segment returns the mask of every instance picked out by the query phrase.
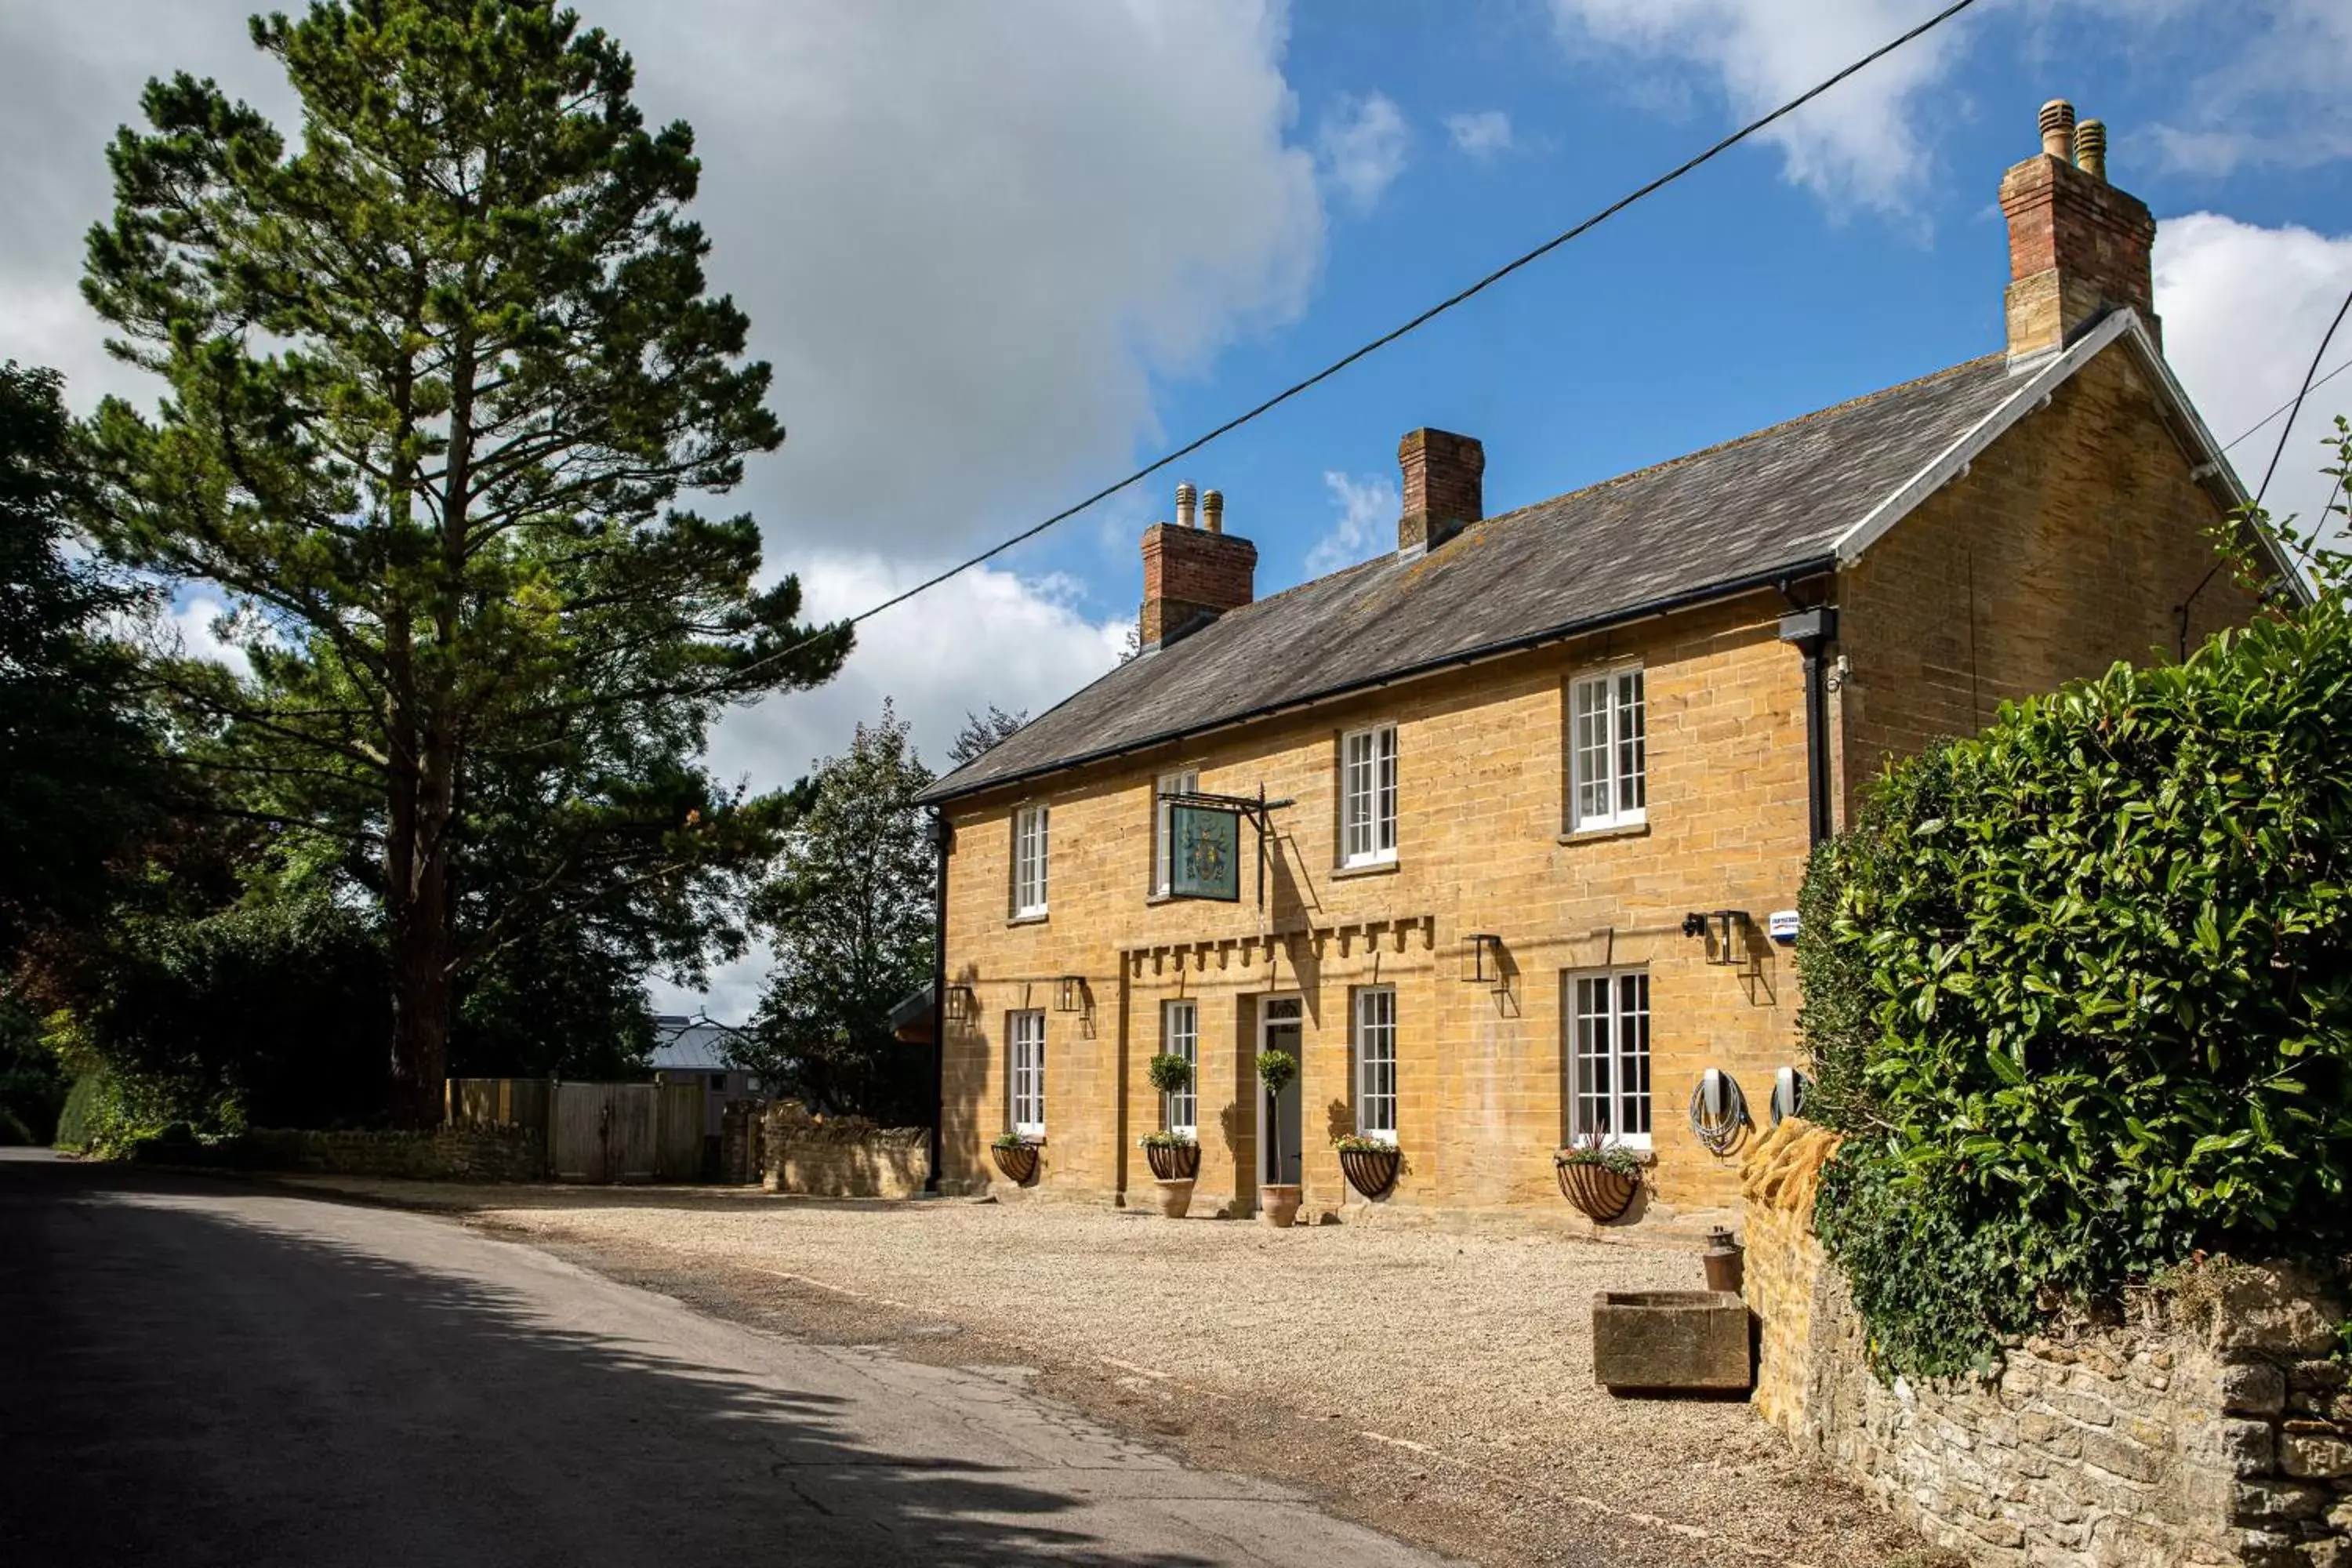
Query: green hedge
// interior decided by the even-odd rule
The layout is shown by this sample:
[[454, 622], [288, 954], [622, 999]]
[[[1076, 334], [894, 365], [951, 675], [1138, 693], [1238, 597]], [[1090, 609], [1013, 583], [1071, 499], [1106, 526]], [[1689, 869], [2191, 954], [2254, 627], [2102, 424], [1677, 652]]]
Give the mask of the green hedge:
[[2352, 1243], [2352, 632], [2342, 592], [2330, 589], [2315, 606], [2215, 639], [2181, 666], [2130, 668], [2003, 710], [1991, 729], [1893, 770], [1852, 832], [1824, 848], [1808, 882], [1798, 957], [1807, 1000], [1802, 1022], [1820, 1075], [1814, 1113], [1849, 1136], [1823, 1184], [1815, 1221], [1849, 1275], [1887, 1371], [1948, 1372], [1997, 1356], [2000, 1334], [2032, 1319], [2035, 1301], [2100, 1294], [2202, 1249], [2326, 1258]]

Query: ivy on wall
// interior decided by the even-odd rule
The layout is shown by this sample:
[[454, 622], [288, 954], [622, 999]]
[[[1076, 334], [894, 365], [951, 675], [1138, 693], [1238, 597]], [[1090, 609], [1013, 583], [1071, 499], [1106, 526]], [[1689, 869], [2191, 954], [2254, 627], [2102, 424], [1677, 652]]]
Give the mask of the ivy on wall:
[[2352, 1239], [2352, 626], [2342, 557], [2326, 557], [2318, 602], [2214, 639], [2182, 664], [2111, 671], [2052, 696], [2005, 707], [1990, 730], [1892, 769], [1852, 830], [1822, 849], [1807, 880], [1797, 956], [1807, 998], [1801, 1020], [1820, 1080], [1809, 1114], [1848, 1135], [1822, 1184], [1815, 1226], [1849, 1277], [1883, 1371], [1939, 1374], [1994, 1363], [2000, 1341], [2057, 1300], [2095, 1297], [2201, 1250], [2332, 1258]]

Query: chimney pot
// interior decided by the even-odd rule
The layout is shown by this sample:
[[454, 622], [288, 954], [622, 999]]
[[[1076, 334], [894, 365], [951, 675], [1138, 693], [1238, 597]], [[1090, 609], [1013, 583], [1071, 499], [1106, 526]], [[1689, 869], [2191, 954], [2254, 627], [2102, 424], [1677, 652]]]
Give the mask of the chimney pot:
[[2153, 336], [2161, 329], [2154, 313], [2151, 256], [2157, 224], [2144, 203], [2107, 183], [2105, 177], [2105, 126], [2093, 120], [2077, 127], [2072, 104], [2054, 99], [2042, 109], [2042, 152], [2009, 168], [2000, 185], [2000, 201], [2008, 223], [2011, 277], [2005, 298], [2008, 358], [2015, 365], [2059, 350], [2115, 309], [2128, 305]]
[[1223, 499], [1220, 490], [1213, 489], [1203, 492], [1201, 504], [1203, 525], [1209, 532], [1221, 534], [1223, 531]]
[[2043, 153], [2065, 162], [2072, 158], [2075, 112], [2073, 103], [2062, 99], [2054, 99], [2045, 103], [2040, 110], [2039, 122]]
[[1192, 530], [1195, 525], [1196, 491], [1191, 481], [1179, 481], [1176, 491], [1176, 521], [1179, 527]]
[[2104, 182], [2106, 178], [2106, 132], [2103, 121], [2094, 119], [2081, 121], [2074, 132], [2074, 162], [2082, 171]]
[[1402, 509], [1398, 530], [1399, 553], [1411, 557], [1434, 550], [1483, 516], [1483, 446], [1476, 438], [1424, 426], [1402, 437], [1398, 451], [1402, 477]]
[[[1139, 640], [1145, 650], [1161, 648], [1207, 626], [1223, 615], [1247, 605], [1254, 600], [1255, 544], [1222, 532], [1223, 497], [1214, 489], [1197, 497], [1189, 482], [1180, 489], [1179, 527], [1162, 521], [1145, 531], [1141, 543], [1144, 569], [1144, 595], [1139, 620]], [[1208, 514], [1205, 529], [1192, 526], [1192, 503], [1197, 498]]]

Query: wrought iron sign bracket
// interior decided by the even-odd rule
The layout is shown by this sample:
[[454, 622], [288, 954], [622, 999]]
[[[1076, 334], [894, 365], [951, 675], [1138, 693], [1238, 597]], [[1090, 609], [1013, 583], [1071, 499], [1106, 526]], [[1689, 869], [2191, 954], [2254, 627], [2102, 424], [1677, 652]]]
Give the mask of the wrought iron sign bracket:
[[1250, 820], [1257, 834], [1257, 904], [1262, 910], [1265, 905], [1265, 885], [1267, 864], [1267, 842], [1272, 834], [1270, 813], [1296, 805], [1295, 797], [1267, 798], [1262, 784], [1255, 796], [1231, 795], [1193, 791], [1160, 793], [1157, 798], [1162, 805], [1176, 805], [1234, 811]]

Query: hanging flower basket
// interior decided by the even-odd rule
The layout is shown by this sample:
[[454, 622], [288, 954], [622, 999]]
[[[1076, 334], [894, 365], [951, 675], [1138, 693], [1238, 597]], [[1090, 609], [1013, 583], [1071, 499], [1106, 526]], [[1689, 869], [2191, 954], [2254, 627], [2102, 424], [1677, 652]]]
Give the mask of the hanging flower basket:
[[1199, 1173], [1200, 1150], [1197, 1142], [1188, 1137], [1167, 1133], [1151, 1133], [1139, 1140], [1154, 1178], [1160, 1181], [1195, 1179]]
[[1640, 1156], [1620, 1145], [1597, 1142], [1580, 1143], [1555, 1154], [1555, 1165], [1560, 1191], [1571, 1205], [1597, 1223], [1608, 1224], [1621, 1218], [1632, 1205], [1640, 1186]]
[[1000, 1138], [991, 1147], [995, 1164], [1005, 1177], [1019, 1185], [1026, 1185], [1033, 1182], [1037, 1174], [1039, 1157], [1037, 1146], [1016, 1139]]
[[1376, 1200], [1386, 1194], [1393, 1185], [1401, 1167], [1401, 1152], [1395, 1145], [1350, 1135], [1339, 1140], [1338, 1146], [1342, 1170], [1349, 1184], [1367, 1200]]

